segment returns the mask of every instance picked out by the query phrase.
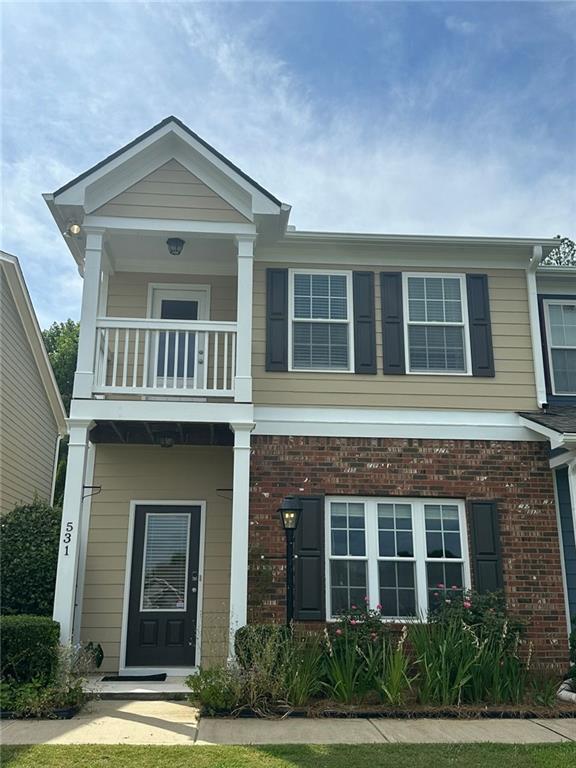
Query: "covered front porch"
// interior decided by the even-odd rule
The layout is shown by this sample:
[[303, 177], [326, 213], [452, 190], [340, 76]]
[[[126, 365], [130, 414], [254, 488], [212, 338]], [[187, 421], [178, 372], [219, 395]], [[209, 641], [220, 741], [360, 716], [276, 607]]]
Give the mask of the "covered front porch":
[[[116, 417], [71, 422], [71, 441], [56, 589], [54, 617], [61, 623], [61, 642], [100, 642], [104, 652], [103, 673], [185, 675], [199, 667], [221, 662], [231, 654], [234, 630], [246, 622], [250, 423], [187, 421], [181, 405], [174, 413], [179, 419], [159, 418], [152, 421], [117, 417], [124, 407], [119, 403], [101, 401], [102, 408], [117, 408]], [[188, 408], [206, 409], [207, 404], [193, 403]], [[157, 408], [167, 408], [178, 403], [158, 404]]]

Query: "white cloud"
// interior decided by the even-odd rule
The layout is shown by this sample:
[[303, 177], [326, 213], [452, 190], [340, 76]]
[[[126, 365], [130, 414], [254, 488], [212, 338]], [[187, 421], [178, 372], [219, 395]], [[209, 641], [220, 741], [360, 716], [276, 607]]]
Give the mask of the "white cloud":
[[4, 248], [20, 256], [42, 324], [79, 314], [80, 283], [73, 261], [42, 200], [40, 193], [53, 190], [172, 112], [280, 198], [293, 205], [292, 222], [301, 228], [383, 232], [545, 236], [572, 233], [576, 214], [573, 163], [544, 141], [535, 142], [510, 130], [508, 104], [480, 97], [462, 125], [432, 123], [427, 117], [446, 88], [458, 99], [466, 85], [466, 70], [441, 57], [420, 85], [404, 78], [386, 91], [390, 108], [384, 113], [374, 96], [373, 106], [350, 108], [344, 101], [323, 99], [321, 105], [304, 75], [271, 51], [267, 42], [268, 8], [243, 22], [240, 6], [157, 3], [144, 4], [13, 7], [5, 20], [6, 63], [3, 96], [4, 138]]
[[470, 21], [452, 15], [445, 18], [445, 25], [448, 30], [459, 34], [468, 35], [473, 33], [476, 29], [476, 24]]

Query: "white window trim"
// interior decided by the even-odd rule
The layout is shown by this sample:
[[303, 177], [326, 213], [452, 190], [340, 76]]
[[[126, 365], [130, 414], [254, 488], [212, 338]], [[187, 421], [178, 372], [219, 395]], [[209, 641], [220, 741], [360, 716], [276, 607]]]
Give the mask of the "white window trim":
[[[288, 372], [309, 373], [326, 373], [345, 374], [354, 373], [355, 369], [354, 356], [354, 339], [353, 326], [354, 314], [352, 280], [352, 271], [308, 269], [304, 267], [300, 269], [289, 269], [288, 280], [289, 280], [288, 291]], [[349, 369], [329, 368], [325, 369], [317, 368], [294, 368], [293, 363], [293, 333], [294, 311], [294, 274], [341, 276], [346, 277], [347, 315], [349, 359]], [[315, 319], [311, 318], [308, 320], [300, 319], [304, 322], [345, 323], [341, 320]]]
[[557, 346], [552, 344], [551, 326], [549, 314], [549, 307], [552, 305], [560, 305], [558, 306], [572, 305], [576, 308], [576, 299], [547, 299], [543, 301], [546, 335], [546, 341], [552, 394], [561, 397], [570, 397], [576, 395], [576, 388], [570, 392], [556, 392], [554, 368], [552, 357], [552, 346], [556, 349], [576, 349], [576, 346]]
[[[470, 559], [468, 549], [468, 536], [464, 500], [443, 498], [342, 496], [326, 496], [325, 501], [325, 591], [326, 621], [331, 622], [338, 621], [337, 617], [332, 617], [330, 573], [331, 560], [355, 560], [367, 562], [367, 585], [368, 607], [375, 611], [380, 603], [378, 565], [379, 560], [415, 562], [416, 603], [418, 616], [414, 617], [383, 617], [382, 621], [388, 623], [412, 623], [426, 620], [428, 609], [426, 566], [427, 562], [450, 563], [462, 563], [464, 589], [471, 589]], [[424, 508], [425, 504], [448, 504], [458, 507], [459, 521], [462, 551], [462, 558], [427, 558], [424, 519]], [[377, 515], [377, 505], [382, 503], [408, 504], [412, 506], [414, 558], [380, 557]], [[365, 520], [366, 556], [331, 556], [331, 531], [330, 506], [332, 502], [361, 503], [365, 504]], [[417, 518], [421, 518], [422, 523], [417, 525]]]
[[[410, 375], [445, 376], [472, 376], [470, 335], [466, 283], [466, 275], [462, 273], [438, 273], [416, 272], [402, 272], [402, 287], [404, 327], [404, 341], [406, 368], [406, 374]], [[411, 370], [410, 363], [409, 335], [408, 331], [409, 325], [437, 326], [455, 326], [464, 328], [464, 348], [466, 371], [426, 370]], [[408, 281], [410, 277], [429, 278], [458, 278], [460, 282], [460, 288], [462, 312], [462, 322], [410, 322], [409, 315]]]

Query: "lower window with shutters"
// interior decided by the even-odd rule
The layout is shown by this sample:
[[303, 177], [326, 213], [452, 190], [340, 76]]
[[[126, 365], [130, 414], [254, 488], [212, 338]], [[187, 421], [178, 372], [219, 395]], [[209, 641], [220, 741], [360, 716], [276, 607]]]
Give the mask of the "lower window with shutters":
[[446, 598], [446, 590], [468, 589], [470, 585], [470, 570], [467, 549], [465, 506], [464, 501], [443, 499], [328, 497], [326, 501], [326, 592], [327, 618], [334, 618], [366, 603], [372, 609], [380, 611], [383, 618], [391, 620], [423, 619], [434, 605]]

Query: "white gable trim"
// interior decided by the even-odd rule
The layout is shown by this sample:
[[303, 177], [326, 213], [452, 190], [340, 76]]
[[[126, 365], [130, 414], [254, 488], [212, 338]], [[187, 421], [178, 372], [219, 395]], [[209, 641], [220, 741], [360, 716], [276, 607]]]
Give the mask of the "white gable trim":
[[43, 340], [41, 332], [17, 257], [4, 252], [0, 250], [0, 262], [8, 286], [15, 303], [40, 376], [60, 435], [65, 435], [67, 432], [66, 415], [59, 391]]
[[59, 205], [82, 205], [90, 213], [170, 160], [175, 159], [196, 175], [242, 213], [249, 209], [250, 218], [255, 214], [280, 214], [280, 207], [206, 147], [185, 131], [175, 122], [169, 122], [111, 159], [86, 176], [54, 196], [55, 203]]

